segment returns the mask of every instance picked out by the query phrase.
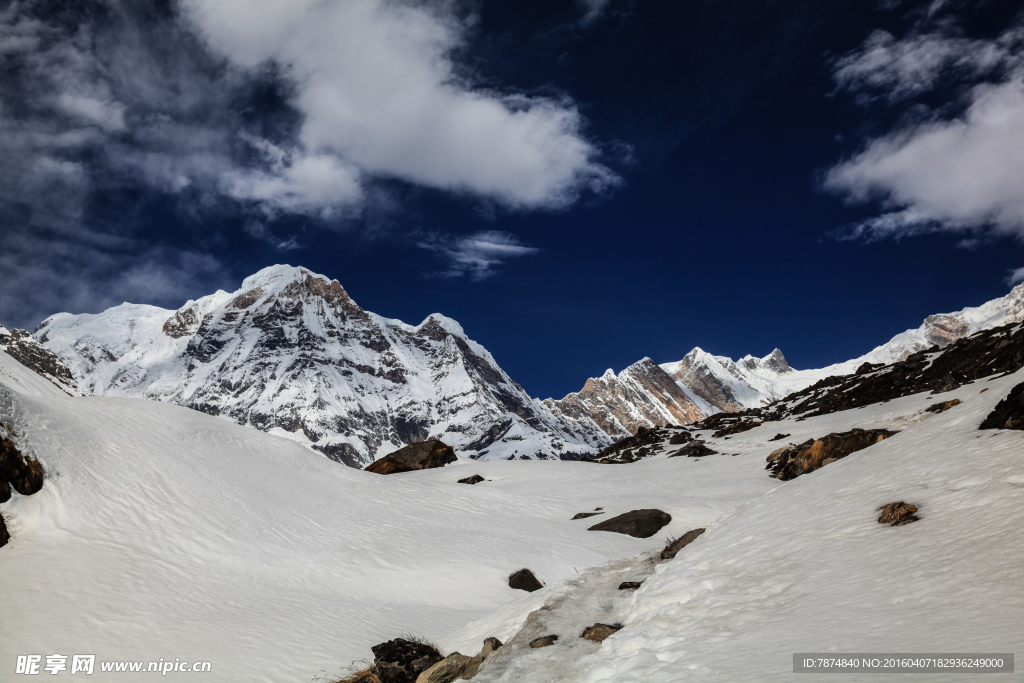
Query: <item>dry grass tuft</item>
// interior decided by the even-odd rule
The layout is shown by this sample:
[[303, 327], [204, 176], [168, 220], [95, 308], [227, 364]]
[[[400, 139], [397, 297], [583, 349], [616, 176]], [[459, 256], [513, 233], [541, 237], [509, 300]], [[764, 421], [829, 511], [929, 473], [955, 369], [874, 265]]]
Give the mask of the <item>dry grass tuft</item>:
[[880, 506], [877, 510], [882, 512], [878, 520], [879, 524], [892, 524], [892, 526], [899, 526], [911, 523], [920, 519], [915, 514], [918, 510], [917, 506], [901, 501]]

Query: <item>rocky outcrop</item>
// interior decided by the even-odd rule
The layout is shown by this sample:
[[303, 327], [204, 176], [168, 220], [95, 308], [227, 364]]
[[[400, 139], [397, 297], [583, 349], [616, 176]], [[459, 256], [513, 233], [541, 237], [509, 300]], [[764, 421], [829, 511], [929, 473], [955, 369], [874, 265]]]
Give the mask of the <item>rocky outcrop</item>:
[[698, 528], [690, 531], [679, 538], [672, 541], [663, 549], [660, 555], [662, 560], [667, 560], [672, 559], [684, 548], [695, 540], [705, 532], [706, 528]]
[[473, 485], [485, 481], [484, 477], [480, 475], [473, 475], [469, 477], [457, 480], [457, 484], [458, 483]]
[[450, 446], [440, 441], [433, 440], [406, 446], [367, 466], [366, 471], [382, 474], [390, 474], [442, 467], [458, 460], [453, 450]]
[[683, 456], [697, 458], [719, 453], [707, 446], [705, 441], [699, 440], [692, 442], [670, 454], [669, 457], [678, 457]]
[[771, 470], [771, 476], [780, 480], [787, 481], [813, 471], [892, 436], [898, 432], [881, 429], [865, 430], [856, 428], [847, 432], [833, 433], [816, 440], [809, 440], [799, 445], [790, 445], [772, 452], [767, 458], [766, 469]]
[[543, 588], [543, 584], [535, 577], [531, 570], [525, 568], [515, 572], [509, 576], [508, 583], [509, 587], [514, 589], [521, 590], [528, 592], [532, 592]]
[[416, 683], [418, 676], [444, 658], [439, 651], [429, 644], [398, 638], [371, 647], [374, 657], [374, 670], [381, 683]]
[[571, 521], [588, 518], [594, 516], [604, 514], [601, 512], [595, 511], [593, 512], [586, 512], [576, 513], [571, 519]]
[[70, 396], [80, 396], [84, 393], [70, 370], [60, 358], [26, 331], [18, 329], [8, 330], [0, 325], [0, 351], [4, 351], [20, 363], [48, 380]]
[[937, 403], [926, 408], [924, 412], [939, 413], [944, 412], [955, 406], [960, 405], [961, 402], [958, 398], [946, 401]]
[[605, 464], [617, 464], [630, 463], [662, 452], [664, 448], [663, 442], [667, 439], [671, 440], [680, 434], [685, 434], [689, 437], [688, 432], [667, 429], [640, 427], [634, 436], [624, 438], [595, 454], [589, 454], [579, 457], [580, 461], [594, 462]]
[[496, 650], [502, 646], [501, 640], [491, 637], [485, 640], [480, 653], [476, 656], [471, 657], [455, 652], [422, 673], [418, 677], [416, 683], [450, 683], [456, 680], [466, 680], [474, 678], [486, 659]]
[[920, 518], [915, 514], [918, 510], [916, 505], [906, 503], [902, 501], [898, 501], [881, 506], [876, 510], [882, 512], [877, 523], [884, 524], [890, 524], [893, 526], [902, 526], [919, 520]]
[[0, 547], [7, 545], [11, 538], [9, 533], [4, 519], [2, 515], [0, 515]]
[[0, 437], [0, 479], [9, 483], [11, 487], [21, 495], [31, 495], [36, 493], [42, 488], [44, 480], [44, 472], [41, 463], [31, 457], [25, 456], [18, 450], [13, 441]]
[[668, 513], [655, 509], [642, 509], [631, 511], [606, 520], [589, 528], [592, 531], [605, 531], [625, 534], [638, 538], [647, 538], [652, 536], [665, 526], [671, 522], [672, 517]]
[[994, 409], [980, 425], [979, 429], [1007, 429], [1024, 430], [1024, 382], [1012, 388], [1008, 395], [996, 405]]
[[559, 639], [558, 635], [553, 634], [533, 639], [529, 644], [529, 648], [541, 648], [551, 646]]

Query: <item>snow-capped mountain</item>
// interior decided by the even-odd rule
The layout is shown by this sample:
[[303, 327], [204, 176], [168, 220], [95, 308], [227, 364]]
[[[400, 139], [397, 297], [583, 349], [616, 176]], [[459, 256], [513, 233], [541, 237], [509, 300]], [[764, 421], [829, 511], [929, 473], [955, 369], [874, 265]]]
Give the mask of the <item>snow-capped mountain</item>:
[[635, 434], [640, 427], [663, 426], [667, 424], [687, 424], [701, 419], [707, 415], [706, 407], [697, 404], [697, 398], [648, 357], [624, 369], [618, 376], [610, 368], [599, 378], [589, 378], [580, 392], [570, 394], [559, 400], [547, 399], [542, 403], [553, 415], [560, 415], [581, 425], [581, 430], [594, 423], [605, 433], [616, 440]]
[[42, 322], [34, 333], [38, 339], [66, 362], [83, 386], [96, 395], [145, 398], [172, 402], [299, 441], [337, 461], [361, 467], [409, 443], [437, 437], [471, 458], [487, 459], [572, 457], [608, 444], [611, 440], [592, 422], [553, 415], [504, 373], [487, 350], [468, 338], [456, 321], [436, 313], [415, 327], [362, 310], [337, 282], [302, 268], [281, 265], [267, 268], [246, 279], [236, 293], [219, 292], [187, 303], [176, 311], [126, 303], [98, 314], [57, 314]]
[[[958, 312], [928, 316], [918, 328], [905, 331], [860, 357], [818, 369], [794, 370], [779, 349], [761, 358], [748, 355], [738, 360], [710, 354], [697, 346], [678, 361], [656, 365], [647, 358], [616, 374], [610, 369], [600, 378], [589, 378], [582, 391], [557, 400], [548, 399], [543, 403], [553, 413], [571, 419], [589, 418], [614, 439], [635, 433], [639, 427], [650, 427], [676, 423], [686, 424], [718, 412], [732, 412], [765, 405], [807, 387], [828, 376], [852, 374], [864, 363], [889, 364], [906, 358], [913, 353], [934, 346], [943, 347], [975, 332], [1024, 319], [1024, 283], [1003, 297]], [[670, 378], [677, 385], [678, 392], [665, 381]]]

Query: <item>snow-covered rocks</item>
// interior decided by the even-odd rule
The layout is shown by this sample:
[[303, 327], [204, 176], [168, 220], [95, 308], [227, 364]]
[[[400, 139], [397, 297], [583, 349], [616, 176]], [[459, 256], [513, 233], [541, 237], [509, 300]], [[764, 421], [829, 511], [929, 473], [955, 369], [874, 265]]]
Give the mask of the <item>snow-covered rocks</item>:
[[10, 330], [0, 325], [0, 352], [5, 352], [21, 364], [42, 376], [66, 393], [73, 396], [79, 396], [84, 394], [72, 373], [60, 358], [26, 331], [17, 329]]

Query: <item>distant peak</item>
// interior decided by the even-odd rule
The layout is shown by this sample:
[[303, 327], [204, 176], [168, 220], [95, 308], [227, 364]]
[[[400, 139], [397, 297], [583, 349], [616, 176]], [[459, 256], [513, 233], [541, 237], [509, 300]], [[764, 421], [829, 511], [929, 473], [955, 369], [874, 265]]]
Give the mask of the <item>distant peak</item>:
[[601, 379], [616, 379], [616, 374], [612, 368], [608, 368], [601, 377]]
[[775, 348], [770, 354], [761, 359], [767, 366], [778, 372], [786, 372], [793, 371], [793, 369], [788, 363], [785, 357], [780, 349]]
[[294, 281], [307, 276], [331, 282], [331, 278], [315, 273], [301, 266], [296, 267], [286, 264], [269, 266], [246, 278], [242, 283], [241, 290], [247, 290], [276, 283], [285, 283]]

